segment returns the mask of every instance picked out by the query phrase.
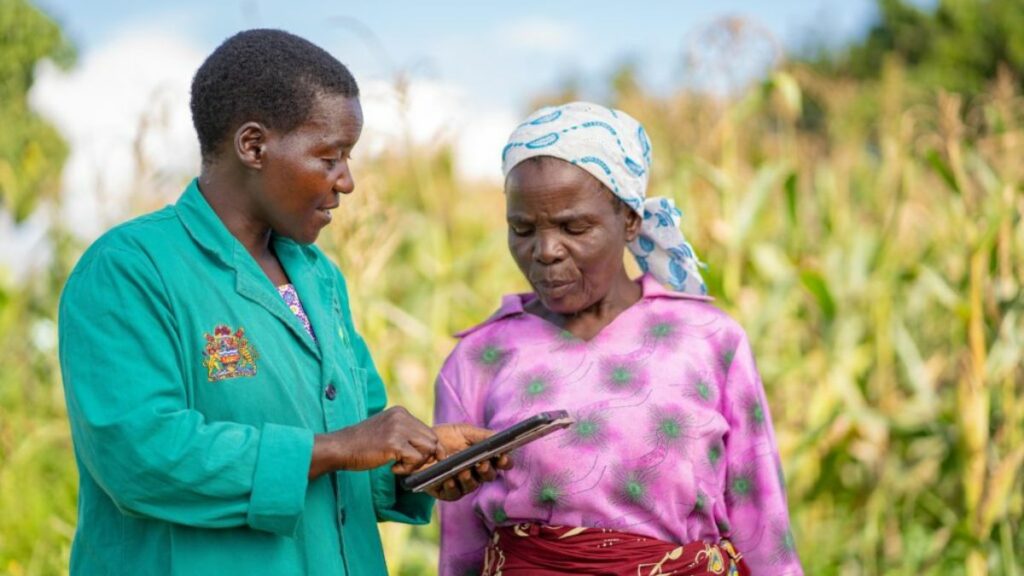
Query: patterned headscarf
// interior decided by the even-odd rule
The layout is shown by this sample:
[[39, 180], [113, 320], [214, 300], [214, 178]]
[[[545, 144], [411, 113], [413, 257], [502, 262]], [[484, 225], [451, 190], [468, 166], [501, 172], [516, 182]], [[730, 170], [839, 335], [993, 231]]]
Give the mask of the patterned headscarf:
[[587, 102], [574, 102], [559, 106], [543, 108], [535, 112], [513, 131], [503, 151], [502, 166], [505, 177], [519, 163], [531, 157], [550, 156], [570, 162], [594, 176], [643, 219], [639, 236], [627, 246], [643, 271], [651, 273], [662, 284], [672, 289], [693, 294], [704, 295], [707, 291], [699, 269], [702, 265], [679, 228], [682, 213], [676, 208], [673, 200], [661, 197], [647, 198], [646, 191], [651, 163], [651, 143], [642, 125], [626, 113]]

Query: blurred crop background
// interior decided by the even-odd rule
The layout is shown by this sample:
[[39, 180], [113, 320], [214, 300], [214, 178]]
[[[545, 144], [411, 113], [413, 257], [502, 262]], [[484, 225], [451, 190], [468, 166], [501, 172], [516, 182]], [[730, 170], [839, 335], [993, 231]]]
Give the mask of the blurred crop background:
[[[1024, 98], [1024, 0], [877, 1], [858, 32], [839, 42], [811, 36], [794, 48], [749, 16], [721, 16], [680, 34], [672, 72], [680, 81], [652, 87], [641, 63], [625, 57], [599, 74], [564, 69], [554, 81], [527, 87], [511, 118], [496, 124], [499, 135], [536, 105], [586, 97], [626, 110], [646, 124], [655, 146], [651, 193], [674, 197], [685, 213], [684, 229], [706, 262], [710, 293], [750, 332], [769, 397], [787, 476], [796, 543], [809, 575], [1024, 574], [1024, 303], [1021, 283], [1024, 272]], [[144, 99], [126, 135], [129, 177], [83, 172], [71, 160], [91, 135], [58, 128], [73, 99], [75, 70], [88, 67], [55, 11], [20, 0], [0, 2], [0, 575], [65, 574], [76, 515], [76, 475], [55, 352], [56, 303], [68, 272], [93, 236], [113, 223], [171, 201], [195, 170], [194, 153], [149, 138], [188, 110], [155, 90]], [[391, 401], [430, 419], [433, 375], [454, 342], [451, 334], [488, 316], [503, 293], [526, 288], [506, 252], [500, 175], [465, 170], [465, 145], [417, 135], [416, 119], [439, 109], [418, 101], [414, 70], [404, 68], [375, 92], [364, 84], [364, 106], [381, 93], [395, 129], [357, 153], [357, 186], [319, 242], [348, 276], [358, 323], [390, 388]], [[435, 526], [382, 525], [392, 574], [433, 574], [437, 555]], [[33, 85], [46, 79], [67, 104], [56, 106]], [[342, 27], [377, 43], [369, 27], [350, 19]], [[92, 205], [79, 204], [83, 181], [96, 193]], [[112, 80], [109, 93], [125, 88]]]

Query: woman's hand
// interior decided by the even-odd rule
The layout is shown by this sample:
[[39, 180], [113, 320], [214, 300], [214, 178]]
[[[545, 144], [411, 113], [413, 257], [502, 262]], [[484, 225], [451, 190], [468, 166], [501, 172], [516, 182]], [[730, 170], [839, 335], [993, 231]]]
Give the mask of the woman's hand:
[[411, 473], [426, 463], [445, 458], [448, 453], [433, 430], [401, 407], [392, 407], [358, 424], [329, 433], [316, 436], [309, 475], [310, 479], [333, 470], [370, 470], [394, 461], [391, 470], [396, 474], [402, 475]]
[[[506, 455], [501, 455], [495, 458], [478, 463], [473, 470], [463, 470], [456, 477], [449, 479], [437, 486], [427, 489], [427, 493], [440, 500], [451, 501], [457, 500], [477, 489], [480, 483], [492, 481], [497, 477], [497, 470], [507, 470], [513, 467], [511, 459]], [[442, 424], [434, 427], [433, 431], [447, 454], [452, 455], [493, 435], [492, 431], [467, 424]]]

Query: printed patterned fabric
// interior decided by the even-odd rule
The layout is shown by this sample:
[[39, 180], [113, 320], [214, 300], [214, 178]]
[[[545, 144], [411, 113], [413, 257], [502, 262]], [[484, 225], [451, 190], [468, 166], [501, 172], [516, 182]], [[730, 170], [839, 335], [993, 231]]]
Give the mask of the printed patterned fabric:
[[534, 524], [519, 524], [511, 527], [500, 527], [494, 533], [486, 550], [481, 576], [560, 576], [569, 575], [638, 576], [751, 576], [744, 561], [727, 540], [717, 544], [698, 542], [682, 545], [666, 542], [635, 534], [605, 529], [546, 526]]
[[651, 161], [651, 143], [642, 125], [624, 112], [585, 102], [575, 102], [559, 106], [543, 108], [535, 112], [513, 131], [502, 155], [503, 174], [507, 175], [514, 166], [531, 157], [550, 156], [570, 162], [594, 176], [643, 219], [640, 235], [627, 246], [643, 271], [651, 273], [664, 285], [678, 291], [703, 295], [707, 290], [699, 270], [701, 264], [679, 228], [682, 215], [671, 199], [658, 197], [648, 198], [646, 193]]
[[317, 340], [309, 319], [300, 301], [296, 290], [293, 284], [289, 283], [276, 287], [279, 293], [292, 312], [299, 320], [305, 330], [314, 341]]
[[543, 410], [567, 409], [577, 420], [571, 427], [520, 448], [513, 455], [515, 467], [458, 502], [441, 503], [441, 575], [460, 575], [480, 567], [491, 534], [497, 527], [525, 523], [613, 529], [676, 543], [732, 541], [756, 576], [802, 575], [790, 529], [781, 468], [766, 398], [746, 334], [734, 321], [702, 297], [668, 290], [648, 274], [641, 279], [643, 297], [589, 341], [582, 341], [523, 308], [535, 295], [507, 295], [500, 310], [483, 324], [464, 333], [438, 375], [435, 422], [466, 422], [498, 430]]

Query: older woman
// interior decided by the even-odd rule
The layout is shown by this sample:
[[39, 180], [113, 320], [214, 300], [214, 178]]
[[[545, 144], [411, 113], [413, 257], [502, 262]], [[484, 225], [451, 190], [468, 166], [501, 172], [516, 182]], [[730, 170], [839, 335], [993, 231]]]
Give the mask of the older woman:
[[[111, 229], [86, 252], [67, 282], [60, 306], [60, 358], [80, 478], [78, 526], [71, 555], [71, 574], [201, 574], [377, 575], [386, 573], [376, 521], [424, 523], [430, 519], [431, 497], [402, 491], [395, 478], [490, 434], [468, 426], [430, 428], [400, 407], [386, 409], [385, 389], [366, 345], [354, 328], [344, 276], [312, 243], [355, 184], [348, 162], [363, 126], [358, 88], [347, 68], [318, 46], [280, 30], [249, 30], [228, 39], [200, 66], [192, 85], [192, 113], [202, 152], [202, 170], [174, 205]], [[486, 467], [446, 487], [444, 497], [457, 497], [495, 473]]]
[[[436, 422], [464, 421], [499, 429], [540, 410], [567, 409], [576, 417], [573, 427], [520, 449], [515, 469], [461, 501], [441, 504], [441, 575], [472, 573], [515, 575], [596, 574], [802, 574], [789, 526], [781, 469], [765, 395], [745, 332], [707, 298], [697, 259], [678, 228], [680, 214], [671, 200], [645, 197], [652, 150], [644, 129], [627, 114], [585, 102], [538, 110], [514, 131], [503, 154], [509, 250], [534, 292], [506, 296], [497, 312], [481, 324], [464, 332], [437, 379]], [[622, 258], [627, 246], [646, 273], [636, 281], [628, 277]]]

